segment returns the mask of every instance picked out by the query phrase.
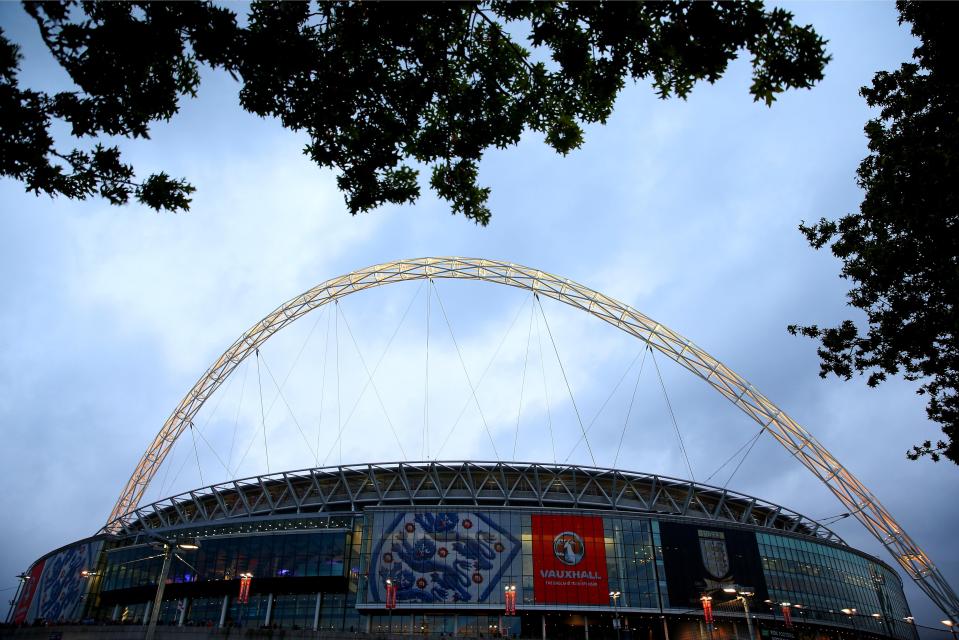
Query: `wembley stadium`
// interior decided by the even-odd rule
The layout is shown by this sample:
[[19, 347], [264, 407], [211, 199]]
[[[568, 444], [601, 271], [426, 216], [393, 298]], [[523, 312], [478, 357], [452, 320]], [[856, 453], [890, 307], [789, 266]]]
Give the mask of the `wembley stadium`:
[[199, 548], [178, 550], [171, 563], [159, 615], [160, 624], [458, 637], [593, 638], [678, 639], [748, 637], [744, 598], [758, 638], [916, 637], [899, 577], [886, 563], [849, 547], [827, 528], [787, 508], [724, 489], [674, 479], [610, 469], [497, 462], [423, 462], [327, 467], [244, 479], [199, 489], [142, 507], [120, 521], [118, 531], [74, 543], [36, 561], [16, 604], [13, 622], [89, 620], [136, 624], [148, 621], [163, 562], [156, 540], [196, 541]]
[[[187, 634], [305, 637], [503, 637], [575, 640], [823, 640], [918, 637], [899, 574], [907, 576], [954, 622], [959, 618], [959, 599], [933, 563], [871, 492], [806, 430], [747, 381], [686, 338], [628, 306], [573, 281], [511, 263], [472, 258], [422, 258], [375, 265], [322, 283], [278, 307], [236, 340], [194, 384], [148, 446], [99, 532], [45, 554], [22, 573], [7, 619], [15, 637], [39, 637], [53, 625], [62, 625], [51, 639], [110, 634], [117, 639]], [[466, 460], [343, 464], [246, 477], [204, 486], [149, 503], [146, 490], [182, 434], [194, 434], [194, 420], [205, 403], [246, 359], [255, 361], [259, 380], [260, 347], [273, 335], [306, 314], [356, 292], [393, 283], [437, 279], [477, 280], [527, 290], [532, 331], [533, 300], [549, 298], [587, 313], [641, 341], [643, 352], [667, 357], [730, 401], [833, 493], [851, 520], [858, 520], [890, 553], [896, 568], [849, 545], [826, 525], [788, 508], [723, 487], [642, 472], [573, 464]], [[258, 403], [266, 439], [262, 391]]]

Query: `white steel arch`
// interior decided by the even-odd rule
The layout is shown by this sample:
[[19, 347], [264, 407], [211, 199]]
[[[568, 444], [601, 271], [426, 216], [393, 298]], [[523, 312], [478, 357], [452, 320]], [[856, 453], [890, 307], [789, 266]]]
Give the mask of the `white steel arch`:
[[140, 460], [113, 509], [104, 530], [113, 532], [119, 525], [118, 518], [134, 510], [167, 454], [202, 406], [234, 369], [277, 331], [315, 309], [350, 294], [391, 283], [425, 279], [451, 279], [478, 280], [525, 289], [581, 309], [643, 341], [708, 383], [755, 421], [833, 492], [843, 505], [887, 548], [900, 566], [951, 620], [959, 620], [959, 598], [925, 553], [912, 540], [875, 496], [807, 431], [744, 379], [687, 339], [625, 304], [574, 282], [536, 269], [497, 260], [451, 257], [398, 260], [369, 267], [326, 281], [285, 303], [263, 318], [233, 343], [193, 386], [164, 424]]

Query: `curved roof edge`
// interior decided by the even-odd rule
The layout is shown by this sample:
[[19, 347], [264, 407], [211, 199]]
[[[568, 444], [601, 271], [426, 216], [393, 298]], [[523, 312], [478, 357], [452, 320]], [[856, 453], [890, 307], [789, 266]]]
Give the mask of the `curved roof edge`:
[[818, 538], [843, 545], [847, 544], [829, 528], [797, 512], [759, 498], [720, 487], [661, 475], [581, 465], [496, 461], [407, 461], [329, 466], [266, 474], [219, 483], [167, 497], [129, 512], [103, 527], [129, 534], [144, 530], [227, 523], [253, 517], [296, 514], [311, 515], [360, 511], [368, 507], [439, 506], [575, 508], [684, 517], [750, 526]]

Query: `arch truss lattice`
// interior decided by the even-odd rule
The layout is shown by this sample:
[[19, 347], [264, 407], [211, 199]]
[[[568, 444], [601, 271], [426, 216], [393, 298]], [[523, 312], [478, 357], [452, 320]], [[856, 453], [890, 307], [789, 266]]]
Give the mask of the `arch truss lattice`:
[[111, 532], [119, 528], [122, 516], [135, 510], [148, 486], [178, 437], [184, 432], [202, 406], [241, 362], [275, 333], [311, 311], [356, 292], [392, 283], [428, 279], [480, 280], [527, 290], [582, 310], [638, 338], [709, 384], [756, 422], [827, 487], [854, 516], [886, 547], [898, 564], [951, 620], [959, 620], [959, 598], [929, 558], [902, 528], [876, 497], [804, 428], [788, 416], [754, 386], [686, 338], [623, 303], [567, 279], [535, 269], [496, 260], [450, 257], [399, 260], [372, 266], [326, 281], [285, 303], [263, 318], [234, 342], [202, 376], [174, 410], [147, 449], [116, 502], [104, 530]]

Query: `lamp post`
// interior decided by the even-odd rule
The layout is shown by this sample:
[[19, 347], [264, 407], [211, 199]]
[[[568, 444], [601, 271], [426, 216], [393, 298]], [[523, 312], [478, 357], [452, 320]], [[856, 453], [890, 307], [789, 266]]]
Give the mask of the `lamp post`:
[[950, 629], [951, 633], [953, 637], [953, 640], [957, 639], [956, 623], [951, 618], [946, 620], [942, 620], [941, 622]]
[[161, 544], [164, 558], [158, 583], [150, 619], [146, 634], [145, 640], [153, 640], [155, 633], [167, 577], [169, 573], [172, 557], [176, 555], [182, 561], [176, 553], [176, 549], [189, 550], [199, 549], [199, 544], [195, 539], [179, 541], [170, 540], [153, 533], [148, 533]]
[[700, 599], [702, 603], [704, 616], [704, 622], [705, 622], [709, 638], [711, 640], [713, 639], [713, 622], [712, 599], [711, 595], [703, 594]]
[[[505, 616], [516, 616], [516, 586], [512, 584], [504, 586], [505, 612]], [[499, 632], [505, 637], [508, 637], [508, 633], [505, 622]]]
[[396, 602], [395, 597], [395, 590], [396, 588], [391, 578], [386, 578], [386, 607], [388, 611], [388, 635], [392, 635], [392, 612]]
[[754, 590], [750, 587], [735, 586], [722, 589], [724, 592], [729, 593], [736, 594], [736, 598], [742, 602], [746, 619], [749, 636], [749, 640], [757, 640], [754, 632], [749, 608], [748, 599], [754, 595]]
[[621, 625], [618, 610], [618, 598], [621, 596], [621, 592], [617, 591], [610, 591], [608, 596], [613, 600], [614, 616], [613, 626], [616, 630], [617, 640], [620, 640], [621, 634]]
[[15, 576], [18, 578], [18, 582], [15, 594], [12, 600], [9, 601], [10, 606], [8, 611], [7, 620], [8, 623], [13, 621], [15, 613], [16, 605], [18, 602], [22, 591], [27, 583], [32, 577], [24, 572]]

